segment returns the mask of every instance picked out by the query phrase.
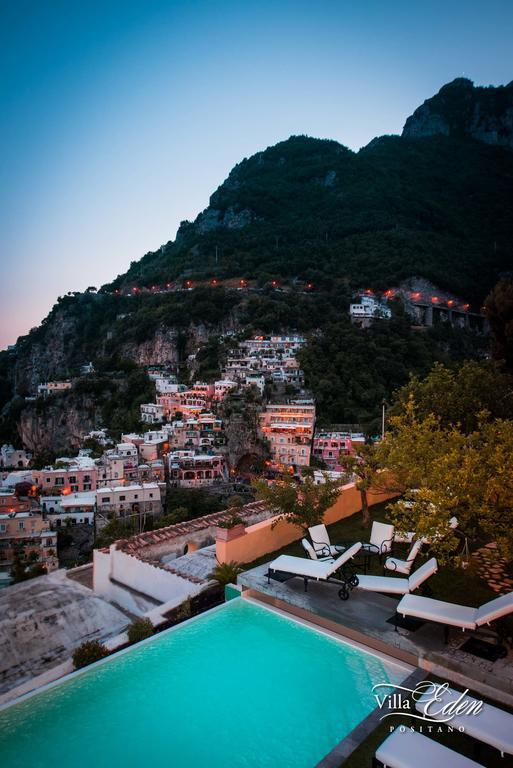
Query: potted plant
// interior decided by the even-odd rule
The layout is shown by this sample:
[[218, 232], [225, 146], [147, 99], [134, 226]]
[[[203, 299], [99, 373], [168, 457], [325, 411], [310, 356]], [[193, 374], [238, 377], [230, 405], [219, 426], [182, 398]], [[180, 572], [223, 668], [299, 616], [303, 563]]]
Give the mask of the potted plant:
[[221, 521], [217, 526], [216, 533], [216, 539], [223, 541], [229, 541], [245, 534], [245, 523], [237, 514], [233, 513], [230, 518], [225, 521]]

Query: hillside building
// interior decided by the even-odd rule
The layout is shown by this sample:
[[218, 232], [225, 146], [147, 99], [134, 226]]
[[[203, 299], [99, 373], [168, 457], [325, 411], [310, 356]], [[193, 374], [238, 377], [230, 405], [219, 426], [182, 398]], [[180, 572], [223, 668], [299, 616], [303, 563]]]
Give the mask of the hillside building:
[[278, 465], [296, 467], [309, 466], [315, 421], [315, 406], [312, 401], [296, 402], [292, 401], [284, 404], [268, 403], [259, 415], [259, 429], [262, 436], [268, 443], [272, 461]]

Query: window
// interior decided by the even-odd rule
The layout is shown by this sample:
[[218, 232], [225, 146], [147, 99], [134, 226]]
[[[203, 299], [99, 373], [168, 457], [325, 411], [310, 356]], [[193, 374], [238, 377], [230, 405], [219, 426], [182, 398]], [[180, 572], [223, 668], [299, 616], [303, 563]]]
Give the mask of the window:
[[124, 501], [126, 500], [126, 496], [124, 495], [120, 495], [119, 497], [119, 501]]
[[137, 499], [138, 499], [138, 494], [134, 494], [134, 498]]
[[63, 486], [64, 484], [64, 478], [60, 477], [55, 479], [55, 485], [58, 486]]
[[19, 523], [18, 521], [18, 526], [19, 530], [24, 530], [24, 523], [25, 522], [21, 521]]
[[78, 485], [71, 485], [71, 490], [73, 493], [77, 493], [78, 491]]
[[153, 498], [153, 493], [150, 493], [149, 496], [151, 498]]
[[0, 524], [0, 533], [5, 533], [7, 529], [7, 525], [5, 524]]
[[101, 502], [104, 503], [109, 503], [110, 501], [110, 497], [102, 497]]
[[69, 483], [71, 484], [75, 484], [77, 481], [76, 476], [70, 476], [69, 479]]
[[91, 483], [84, 483], [84, 487], [83, 485], [84, 491], [92, 490], [91, 489]]

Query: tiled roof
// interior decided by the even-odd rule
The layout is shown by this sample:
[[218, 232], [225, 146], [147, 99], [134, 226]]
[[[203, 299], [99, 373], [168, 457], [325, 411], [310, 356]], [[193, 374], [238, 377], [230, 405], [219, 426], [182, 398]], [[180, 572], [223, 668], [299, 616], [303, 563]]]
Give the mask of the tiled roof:
[[143, 561], [157, 568], [173, 573], [194, 583], [203, 583], [202, 579], [189, 574], [185, 574], [145, 552], [146, 548], [166, 541], [171, 542], [176, 538], [214, 526], [231, 518], [235, 512], [243, 520], [248, 520], [255, 515], [265, 513], [268, 508], [265, 502], [257, 501], [245, 505], [241, 510], [229, 509], [207, 515], [188, 521], [171, 525], [160, 529], [139, 534], [128, 539], [119, 540], [115, 542], [116, 548], [131, 556]]
[[[188, 521], [171, 525], [160, 529], [139, 534], [128, 539], [116, 541], [117, 548], [131, 554], [139, 552], [146, 547], [165, 541], [170, 541], [181, 536], [217, 525], [231, 518], [235, 510], [229, 509], [213, 513]], [[265, 512], [268, 508], [264, 501], [256, 501], [246, 505], [236, 513], [243, 520], [248, 519], [257, 514]]]

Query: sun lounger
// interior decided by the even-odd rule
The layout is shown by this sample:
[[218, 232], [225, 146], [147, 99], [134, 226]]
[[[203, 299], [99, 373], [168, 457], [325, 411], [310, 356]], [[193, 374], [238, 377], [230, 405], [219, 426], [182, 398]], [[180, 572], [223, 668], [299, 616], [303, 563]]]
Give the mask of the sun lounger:
[[[506, 755], [513, 755], [513, 715], [485, 702], [477, 715], [455, 714], [450, 723], [455, 729], [460, 728], [469, 736], [500, 751], [502, 756]], [[444, 715], [439, 712], [445, 705], [458, 700], [462, 693], [449, 687], [445, 690], [440, 691], [436, 706], [429, 707], [428, 712], [430, 717], [442, 719]], [[425, 704], [432, 696], [427, 690], [416, 703], [416, 709], [423, 713]], [[465, 700], [474, 705], [479, 701], [465, 693]]]
[[419, 568], [408, 578], [397, 578], [389, 576], [378, 576], [357, 574], [358, 582], [358, 588], [369, 591], [399, 595], [406, 595], [416, 590], [430, 577], [437, 571], [438, 567], [436, 558], [432, 558]]
[[409, 575], [417, 556], [420, 552], [423, 544], [423, 539], [417, 539], [412, 545], [405, 560], [403, 560], [393, 557], [388, 557], [385, 561], [384, 568], [391, 571], [405, 575]]
[[389, 768], [433, 768], [433, 766], [440, 766], [440, 768], [484, 768], [480, 764], [417, 732], [408, 730], [402, 731], [396, 729], [385, 740], [376, 751], [373, 762], [374, 766], [381, 764]]
[[323, 523], [315, 526], [311, 526], [308, 530], [310, 536], [313, 549], [319, 559], [330, 557], [338, 557], [347, 548], [331, 544], [330, 538], [326, 527]]
[[447, 642], [450, 626], [463, 630], [474, 630], [482, 626], [491, 624], [504, 616], [513, 612], [513, 591], [505, 595], [494, 599], [476, 608], [446, 602], [416, 595], [405, 595], [397, 606], [397, 614], [445, 625], [445, 638]]
[[269, 564], [268, 571], [268, 581], [272, 578], [277, 578], [281, 575], [297, 576], [304, 579], [305, 592], [309, 580], [313, 580], [340, 584], [339, 596], [344, 600], [348, 598], [350, 589], [357, 585], [357, 581], [353, 569], [349, 567], [349, 561], [361, 550], [361, 543], [357, 542], [350, 547], [336, 559], [328, 561], [315, 560], [287, 555], [281, 555]]

